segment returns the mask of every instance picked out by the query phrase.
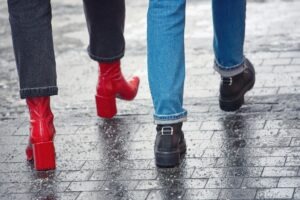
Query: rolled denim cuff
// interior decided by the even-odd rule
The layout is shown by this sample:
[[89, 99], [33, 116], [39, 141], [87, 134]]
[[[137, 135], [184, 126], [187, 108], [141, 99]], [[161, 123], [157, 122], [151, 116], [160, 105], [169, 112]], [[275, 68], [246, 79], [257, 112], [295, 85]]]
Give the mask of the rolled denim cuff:
[[57, 95], [58, 93], [58, 87], [56, 86], [51, 86], [49, 87], [45, 87], [33, 88], [29, 88], [21, 89], [20, 91], [20, 95], [21, 99], [24, 99], [28, 97], [33, 97], [46, 96], [50, 96]]
[[214, 69], [223, 77], [232, 77], [241, 73], [245, 70], [246, 67], [245, 62], [245, 58], [242, 59], [244, 60], [240, 63], [236, 65], [227, 67], [221, 65], [216, 61], [218, 60], [215, 60], [214, 65]]
[[87, 50], [89, 55], [91, 59], [96, 61], [99, 62], [110, 62], [117, 61], [124, 57], [125, 51], [126, 50], [121, 50], [123, 51], [113, 56], [109, 57], [104, 57], [98, 56], [91, 52], [90, 47], [89, 49], [89, 46]]
[[157, 124], [163, 125], [166, 124], [173, 124], [181, 122], [187, 121], [187, 112], [185, 109], [183, 112], [170, 115], [160, 115], [154, 114], [154, 123]]

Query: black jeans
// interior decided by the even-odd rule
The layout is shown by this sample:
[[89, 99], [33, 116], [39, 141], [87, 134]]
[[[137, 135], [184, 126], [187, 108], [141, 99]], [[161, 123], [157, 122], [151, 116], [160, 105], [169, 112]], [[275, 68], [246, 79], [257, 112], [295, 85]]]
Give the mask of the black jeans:
[[[8, 0], [9, 18], [11, 26], [13, 43], [16, 62], [19, 77], [20, 89], [20, 94], [21, 98], [56, 95], [58, 92], [56, 77], [56, 67], [53, 43], [51, 21], [52, 16], [51, 11], [51, 5], [50, 0]], [[103, 62], [108, 62], [117, 60], [123, 57], [125, 48], [125, 43], [123, 34], [124, 30], [125, 12], [125, 0], [83, 0], [86, 19], [90, 38], [88, 52], [91, 58], [96, 61]]]

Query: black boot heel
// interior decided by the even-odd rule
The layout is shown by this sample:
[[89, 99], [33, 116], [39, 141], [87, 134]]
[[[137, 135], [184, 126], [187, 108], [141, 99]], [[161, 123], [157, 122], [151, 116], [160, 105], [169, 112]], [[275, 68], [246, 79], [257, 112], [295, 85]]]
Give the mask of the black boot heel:
[[230, 112], [238, 110], [244, 103], [244, 96], [241, 97], [235, 100], [230, 101], [226, 100], [219, 99], [219, 104], [221, 109], [224, 111]]

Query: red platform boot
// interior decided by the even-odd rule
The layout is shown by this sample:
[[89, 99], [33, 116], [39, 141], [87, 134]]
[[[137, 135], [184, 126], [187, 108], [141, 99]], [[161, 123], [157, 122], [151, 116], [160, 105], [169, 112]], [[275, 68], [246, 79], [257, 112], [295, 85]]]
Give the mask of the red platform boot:
[[27, 98], [26, 101], [29, 109], [30, 117], [30, 135], [29, 144], [26, 150], [27, 160], [34, 160], [34, 166], [36, 170], [50, 170], [55, 169], [56, 164], [55, 163], [55, 150], [53, 141], [55, 133], [55, 129], [53, 123], [53, 115], [51, 111], [50, 104], [50, 97], [37, 97], [33, 98]]
[[96, 99], [97, 113], [99, 117], [107, 118], [111, 118], [117, 113], [116, 102], [116, 97], [124, 100], [133, 100], [137, 93], [139, 84], [139, 77], [134, 77], [127, 82], [124, 78], [121, 71], [120, 66], [120, 61], [113, 62], [103, 63], [104, 62], [99, 63], [99, 77], [98, 81]]

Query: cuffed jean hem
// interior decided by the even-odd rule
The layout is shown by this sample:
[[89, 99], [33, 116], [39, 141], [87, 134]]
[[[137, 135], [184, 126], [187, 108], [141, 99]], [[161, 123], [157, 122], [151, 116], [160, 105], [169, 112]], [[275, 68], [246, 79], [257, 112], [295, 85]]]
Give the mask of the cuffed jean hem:
[[30, 97], [35, 97], [46, 96], [50, 96], [57, 95], [58, 93], [58, 88], [55, 86], [51, 86], [53, 87], [45, 87], [35, 88], [31, 88], [21, 89], [20, 91], [20, 95], [21, 99], [24, 99]]
[[166, 124], [173, 124], [181, 122], [187, 121], [187, 112], [185, 109], [185, 111], [171, 115], [156, 115], [155, 113], [154, 118], [154, 123], [157, 124], [163, 125]]
[[221, 65], [215, 60], [214, 69], [223, 77], [231, 77], [237, 75], [241, 73], [245, 70], [246, 66], [245, 65], [245, 60], [246, 58], [244, 57], [242, 62], [239, 64], [233, 66], [227, 67], [225, 67]]
[[115, 56], [107, 58], [103, 57], [100, 57], [95, 55], [91, 53], [89, 49], [88, 48], [88, 53], [91, 59], [96, 61], [99, 62], [111, 62], [119, 60], [124, 57], [125, 51], [123, 51], [119, 54]]

